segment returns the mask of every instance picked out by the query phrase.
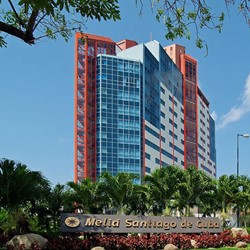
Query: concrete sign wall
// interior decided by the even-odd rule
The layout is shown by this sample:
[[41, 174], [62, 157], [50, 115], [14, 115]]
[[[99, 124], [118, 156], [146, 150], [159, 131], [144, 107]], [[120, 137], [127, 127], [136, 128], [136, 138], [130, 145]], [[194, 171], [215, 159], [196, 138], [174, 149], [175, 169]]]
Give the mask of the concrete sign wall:
[[212, 233], [220, 233], [222, 230], [219, 220], [217, 218], [209, 217], [195, 218], [197, 217], [176, 217], [154, 216], [132, 216], [110, 215], [84, 214], [73, 214], [65, 213], [61, 215], [61, 230], [64, 232], [85, 232], [108, 233], [200, 233], [206, 231]]

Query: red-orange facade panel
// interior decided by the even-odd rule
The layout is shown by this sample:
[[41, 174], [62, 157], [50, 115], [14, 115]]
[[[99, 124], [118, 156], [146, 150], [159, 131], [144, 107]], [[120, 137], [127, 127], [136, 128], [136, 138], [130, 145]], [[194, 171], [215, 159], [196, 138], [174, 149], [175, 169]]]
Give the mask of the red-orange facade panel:
[[126, 40], [124, 40], [117, 42], [117, 46], [122, 50], [124, 50], [137, 45], [137, 42], [132, 40], [124, 39]]
[[75, 44], [76, 48], [75, 61], [75, 99], [74, 129], [74, 143], [75, 151], [74, 160], [74, 181], [77, 182], [85, 178], [91, 178], [92, 180], [96, 180], [96, 59], [98, 54], [104, 54], [115, 55], [115, 50], [116, 44], [110, 38], [88, 34], [76, 33], [76, 39]]
[[198, 122], [197, 117], [198, 107], [197, 103], [198, 97], [197, 71], [197, 61], [191, 57], [185, 54], [180, 55], [181, 65], [181, 71], [183, 75], [183, 91], [184, 99], [183, 97], [184, 103], [184, 133], [185, 137], [184, 142], [185, 140], [184, 151], [184, 167], [186, 168], [190, 166], [194, 166], [198, 167]]

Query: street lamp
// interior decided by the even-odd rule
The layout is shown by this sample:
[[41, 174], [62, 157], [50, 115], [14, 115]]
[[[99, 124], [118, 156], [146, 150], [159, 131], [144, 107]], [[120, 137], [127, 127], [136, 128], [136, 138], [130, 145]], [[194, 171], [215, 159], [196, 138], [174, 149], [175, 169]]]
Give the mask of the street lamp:
[[[250, 137], [250, 135], [248, 134], [237, 134], [237, 177], [239, 177], [239, 137], [248, 138]], [[239, 227], [239, 213], [240, 215], [239, 206], [237, 209], [237, 227]]]

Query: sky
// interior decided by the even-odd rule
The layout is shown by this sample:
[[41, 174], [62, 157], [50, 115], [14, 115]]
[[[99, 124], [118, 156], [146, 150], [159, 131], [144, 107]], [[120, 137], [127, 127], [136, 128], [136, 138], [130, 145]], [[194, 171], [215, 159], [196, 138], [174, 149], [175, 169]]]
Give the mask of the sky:
[[[73, 150], [74, 60], [74, 36], [66, 43], [62, 38], [55, 41], [44, 38], [31, 47], [16, 38], [7, 36], [8, 48], [0, 48], [0, 157], [14, 160], [27, 165], [29, 169], [39, 171], [54, 185], [58, 183], [62, 184], [73, 180]], [[121, 21], [96, 21], [88, 20], [84, 32], [109, 37], [117, 42], [124, 39], [130, 39], [141, 43], [156, 40], [165, 46], [175, 43], [180, 44], [186, 47], [186, 53], [198, 60], [198, 73], [199, 85], [210, 103], [210, 111], [216, 122], [217, 176], [236, 174], [236, 166], [237, 134], [250, 133], [250, 28], [242, 17], [234, 9], [230, 10], [229, 15], [224, 24], [223, 31], [219, 33], [211, 30], [206, 30], [201, 33], [202, 37], [208, 43], [208, 56], [205, 49], [198, 49], [195, 45], [193, 40], [177, 39], [169, 42], [165, 37], [166, 31], [164, 25], [155, 20], [154, 14], [146, 5], [142, 10], [142, 15], [139, 15], [140, 7], [135, 5], [135, 1], [124, 1], [120, 3]], [[239, 136], [239, 160], [240, 174], [250, 175], [250, 140]], [[216, 11], [222, 7], [221, 3], [213, 9]]]

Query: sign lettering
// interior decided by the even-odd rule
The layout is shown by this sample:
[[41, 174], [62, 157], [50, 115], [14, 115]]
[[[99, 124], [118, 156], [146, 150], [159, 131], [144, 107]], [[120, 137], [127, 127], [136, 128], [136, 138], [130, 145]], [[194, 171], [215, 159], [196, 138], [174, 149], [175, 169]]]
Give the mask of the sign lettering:
[[220, 233], [222, 229], [218, 218], [210, 217], [204, 217], [200, 218], [192, 217], [175, 217], [153, 216], [132, 216], [110, 215], [84, 214], [66, 214], [61, 214], [61, 230], [64, 232], [89, 232], [112, 233], [181, 233], [200, 233], [206, 231], [210, 233]]

